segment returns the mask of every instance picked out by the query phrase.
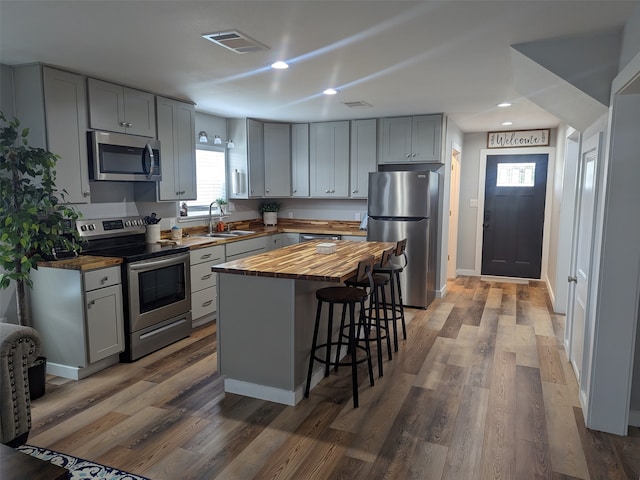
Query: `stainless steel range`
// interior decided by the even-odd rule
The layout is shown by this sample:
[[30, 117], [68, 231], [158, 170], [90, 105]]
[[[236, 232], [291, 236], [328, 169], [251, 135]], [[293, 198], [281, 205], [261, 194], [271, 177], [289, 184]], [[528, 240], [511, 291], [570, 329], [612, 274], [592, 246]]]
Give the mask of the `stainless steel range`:
[[125, 352], [121, 354], [121, 361], [133, 361], [189, 335], [192, 330], [190, 282], [190, 263], [188, 247], [169, 244], [145, 244], [145, 220], [139, 217], [125, 217], [94, 220], [78, 220], [75, 225], [83, 241], [83, 254], [123, 258], [122, 269], [125, 329]]

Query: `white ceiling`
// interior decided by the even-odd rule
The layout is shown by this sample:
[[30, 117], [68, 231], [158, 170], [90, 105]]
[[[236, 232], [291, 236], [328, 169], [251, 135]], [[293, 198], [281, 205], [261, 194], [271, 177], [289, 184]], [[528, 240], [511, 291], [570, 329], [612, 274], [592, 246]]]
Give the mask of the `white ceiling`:
[[[196, 103], [196, 109], [225, 117], [250, 117], [286, 121], [315, 121], [445, 112], [464, 132], [555, 127], [559, 120], [519, 95], [514, 88], [509, 45], [551, 38], [600, 32], [621, 26], [639, 1], [480, 1], [403, 1], [399, 0], [349, 1], [287, 0], [283, 1], [99, 0], [60, 1], [0, 0], [0, 62], [11, 65], [39, 61], [123, 84]], [[201, 34], [235, 28], [271, 48], [265, 51], [240, 55], [202, 39]], [[268, 67], [275, 60], [287, 60], [291, 65], [288, 70], [276, 71]], [[343, 103], [363, 100], [373, 107], [350, 109]], [[331, 97], [320, 94], [329, 85], [341, 92]], [[514, 104], [510, 109], [499, 109], [496, 105], [506, 100]], [[509, 128], [500, 125], [505, 119], [514, 122]]]

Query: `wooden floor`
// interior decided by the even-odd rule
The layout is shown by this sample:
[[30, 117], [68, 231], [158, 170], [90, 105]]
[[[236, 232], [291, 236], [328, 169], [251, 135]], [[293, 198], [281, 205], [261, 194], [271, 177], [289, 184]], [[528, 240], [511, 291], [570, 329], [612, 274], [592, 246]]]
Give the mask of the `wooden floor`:
[[203, 326], [190, 337], [131, 364], [120, 364], [78, 382], [49, 377], [45, 396], [33, 402], [33, 429], [28, 442], [156, 479], [451, 479], [640, 479], [640, 429], [632, 428], [627, 438], [585, 430], [575, 378], [562, 347], [564, 317], [551, 313], [547, 292], [541, 281], [526, 285], [486, 282], [464, 276], [449, 284], [447, 297], [435, 301], [427, 311], [411, 310], [408, 336], [391, 362], [385, 360], [385, 375], [371, 388], [363, 373], [359, 409], [352, 408], [348, 367], [323, 380], [299, 406], [290, 407], [224, 393], [216, 368], [216, 325]]

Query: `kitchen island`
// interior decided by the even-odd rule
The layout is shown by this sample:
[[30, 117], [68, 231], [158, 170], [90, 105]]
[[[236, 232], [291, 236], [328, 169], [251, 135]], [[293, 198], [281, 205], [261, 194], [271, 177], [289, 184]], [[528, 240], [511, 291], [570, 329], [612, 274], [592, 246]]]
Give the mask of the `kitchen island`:
[[[218, 319], [217, 332], [219, 372], [224, 376], [224, 391], [295, 406], [302, 398], [309, 359], [316, 308], [315, 290], [328, 286], [335, 286], [355, 274], [359, 259], [372, 255], [379, 261], [383, 251], [396, 245], [390, 242], [360, 242], [337, 240], [335, 253], [327, 254], [316, 253], [316, 247], [321, 241], [305, 242], [245, 258], [213, 266], [212, 271], [218, 273]], [[312, 387], [323, 378], [323, 369], [319, 366], [312, 378]]]

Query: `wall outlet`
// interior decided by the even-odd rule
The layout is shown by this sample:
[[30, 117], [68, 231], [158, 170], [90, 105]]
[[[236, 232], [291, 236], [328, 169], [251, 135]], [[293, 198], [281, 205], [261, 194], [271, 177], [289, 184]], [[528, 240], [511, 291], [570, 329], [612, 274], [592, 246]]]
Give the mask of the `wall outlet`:
[[358, 211], [356, 214], [355, 212], [355, 220], [357, 221], [361, 221], [361, 215]]
[[470, 199], [470, 203], [469, 204], [470, 208], [477, 208], [478, 206], [478, 199]]
[[294, 216], [293, 212], [288, 212], [288, 217], [289, 219], [293, 219], [294, 217]]

